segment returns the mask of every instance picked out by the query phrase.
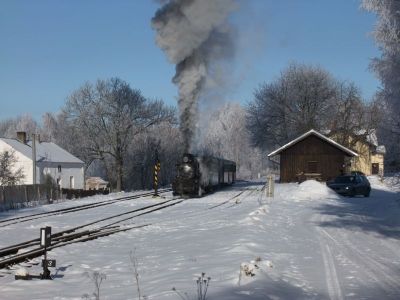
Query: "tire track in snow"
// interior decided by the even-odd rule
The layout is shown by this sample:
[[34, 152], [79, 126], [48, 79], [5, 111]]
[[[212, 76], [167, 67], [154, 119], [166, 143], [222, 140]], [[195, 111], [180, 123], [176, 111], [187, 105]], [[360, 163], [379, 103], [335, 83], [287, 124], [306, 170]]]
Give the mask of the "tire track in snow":
[[355, 266], [359, 267], [363, 270], [363, 274], [367, 275], [372, 281], [379, 285], [384, 292], [388, 286], [383, 285], [375, 275], [375, 274], [365, 267], [365, 266], [355, 262], [354, 260], [349, 257], [349, 255], [344, 253], [344, 249], [342, 249], [346, 246], [342, 243], [339, 243], [334, 237], [325, 230], [320, 228], [320, 232], [330, 239], [335, 243], [337, 247], [341, 247], [340, 251], [339, 249], [340, 254], [344, 257]]
[[[363, 273], [371, 279], [378, 285], [379, 285], [383, 292], [387, 292], [391, 289], [396, 291], [398, 294], [400, 291], [400, 286], [396, 279], [395, 280], [396, 276], [393, 277], [388, 274], [390, 270], [384, 265], [375, 260], [371, 255], [373, 253], [363, 252], [357, 247], [357, 243], [353, 243], [349, 238], [348, 235], [343, 232], [343, 230], [335, 229], [331, 229], [338, 233], [340, 242], [325, 230], [322, 228], [317, 228], [317, 232], [318, 231], [323, 234], [328, 238], [335, 243], [337, 249], [353, 264], [358, 267], [362, 269]], [[326, 220], [321, 214], [319, 217], [319, 222], [325, 222]], [[343, 250], [347, 250], [348, 255], [343, 254]], [[356, 258], [357, 262], [353, 259]]]
[[[321, 251], [323, 260], [325, 275], [325, 280], [327, 285], [329, 297], [332, 300], [343, 300], [343, 298], [340, 284], [337, 273], [333, 256], [329, 246], [322, 241], [321, 234], [319, 234], [318, 237]], [[317, 231], [320, 232], [320, 228], [317, 228]]]
[[[343, 300], [342, 292], [336, 269], [334, 258], [331, 250], [325, 237], [328, 236], [334, 243], [335, 246], [338, 242], [331, 236], [326, 234], [324, 229], [317, 226], [315, 228], [317, 235], [321, 251], [324, 267], [326, 286], [327, 284], [329, 298], [332, 300]], [[310, 221], [315, 224], [322, 223], [323, 221], [323, 216], [319, 214], [315, 214], [311, 217]]]
[[[400, 246], [394, 246], [393, 244], [386, 240], [381, 240], [381, 244], [392, 252], [393, 256], [394, 254], [400, 261], [400, 254], [399, 252]], [[389, 239], [393, 241], [393, 242], [397, 242], [397, 240], [391, 239]]]
[[[397, 247], [393, 245], [394, 244], [389, 242], [385, 239], [381, 239], [380, 241], [381, 245], [390, 250], [394, 256], [395, 255], [400, 261], [400, 256], [399, 249], [400, 247], [397, 246]], [[360, 216], [358, 217], [360, 221], [365, 223], [369, 221], [368, 220], [365, 216]], [[395, 243], [399, 241], [397, 240], [392, 238], [388, 238]]]
[[[388, 287], [400, 293], [400, 285], [398, 279], [397, 281], [397, 276], [393, 276], [389, 275], [390, 271], [389, 268], [379, 262], [370, 256], [370, 253], [363, 251], [359, 250], [349, 239], [343, 238], [344, 245], [353, 252], [355, 257], [359, 257], [364, 263], [359, 265], [363, 267], [363, 268], [369, 275], [374, 277], [379, 285], [386, 291], [388, 291]], [[384, 282], [378, 279], [380, 278], [384, 278]]]

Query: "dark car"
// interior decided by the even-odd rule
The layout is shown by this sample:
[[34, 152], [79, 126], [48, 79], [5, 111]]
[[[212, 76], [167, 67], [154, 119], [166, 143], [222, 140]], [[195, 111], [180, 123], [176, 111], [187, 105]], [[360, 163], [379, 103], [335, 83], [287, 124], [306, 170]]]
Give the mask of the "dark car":
[[335, 178], [334, 180], [327, 182], [327, 186], [329, 187], [339, 194], [348, 196], [363, 195], [366, 197], [369, 197], [371, 189], [370, 184], [366, 176], [359, 174], [353, 174], [349, 175], [342, 175]]

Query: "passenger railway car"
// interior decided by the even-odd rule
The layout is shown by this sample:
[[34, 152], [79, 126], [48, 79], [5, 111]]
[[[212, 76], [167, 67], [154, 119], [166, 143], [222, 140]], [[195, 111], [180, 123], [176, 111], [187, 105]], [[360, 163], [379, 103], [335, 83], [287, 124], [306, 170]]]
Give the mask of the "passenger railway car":
[[173, 194], [175, 195], [202, 196], [203, 194], [216, 189], [223, 185], [232, 184], [236, 178], [236, 164], [235, 162], [219, 158], [208, 156], [199, 156], [187, 153], [183, 155], [183, 156], [181, 161], [177, 164], [177, 174], [172, 184]]

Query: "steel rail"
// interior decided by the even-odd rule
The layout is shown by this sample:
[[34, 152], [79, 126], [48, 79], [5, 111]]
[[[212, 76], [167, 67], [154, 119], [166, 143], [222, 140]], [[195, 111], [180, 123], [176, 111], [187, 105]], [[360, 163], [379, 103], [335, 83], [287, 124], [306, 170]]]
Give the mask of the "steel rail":
[[[135, 195], [127, 196], [115, 199], [111, 199], [98, 202], [71, 207], [57, 210], [28, 215], [26, 216], [17, 217], [4, 220], [0, 220], [0, 223], [8, 223], [0, 225], [0, 227], [6, 227], [10, 225], [26, 222], [50, 216], [66, 214], [72, 212], [74, 212], [103, 206], [113, 204], [118, 202], [127, 201], [153, 195], [153, 192], [146, 193]], [[173, 189], [165, 189], [159, 193], [165, 193], [170, 191]], [[10, 222], [14, 220], [16, 222]]]
[[[80, 235], [81, 239], [77, 238], [63, 241], [61, 241], [47, 248], [47, 251], [64, 246], [75, 243], [83, 242], [95, 239], [117, 233], [139, 228], [151, 225], [149, 224], [145, 224], [143, 225], [135, 226], [119, 229], [112, 229], [104, 232], [100, 232], [93, 234], [85, 232]], [[44, 248], [35, 248], [24, 253], [20, 254], [4, 259], [0, 261], [0, 269], [19, 263], [35, 258], [39, 257], [44, 254]], [[87, 235], [87, 237], [83, 236]]]
[[[162, 205], [169, 202], [173, 201], [176, 199], [172, 199], [150, 205], [138, 208], [122, 213], [118, 214], [108, 217], [99, 219], [85, 224], [81, 225], [68, 229], [52, 234], [51, 238], [53, 239], [63, 235], [69, 233], [76, 231], [85, 227], [109, 220], [115, 218], [125, 215], [141, 211], [158, 206]], [[40, 238], [36, 238], [31, 240], [20, 243], [5, 247], [0, 249], [0, 257], [10, 254], [15, 253], [24, 246], [29, 246], [33, 243], [38, 243], [40, 240]]]

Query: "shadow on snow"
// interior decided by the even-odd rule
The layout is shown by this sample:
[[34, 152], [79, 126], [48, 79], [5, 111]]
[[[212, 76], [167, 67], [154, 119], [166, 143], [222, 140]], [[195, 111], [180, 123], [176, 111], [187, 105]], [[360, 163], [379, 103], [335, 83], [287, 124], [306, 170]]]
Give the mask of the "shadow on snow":
[[384, 237], [400, 239], [400, 194], [388, 191], [377, 189], [372, 189], [370, 198], [360, 197], [355, 197], [351, 198], [345, 197], [340, 197], [337, 204], [326, 204], [315, 208], [320, 214], [324, 215], [335, 216], [333, 220], [319, 222], [317, 225], [324, 227], [332, 227], [354, 229], [358, 229], [363, 231], [375, 233]]

